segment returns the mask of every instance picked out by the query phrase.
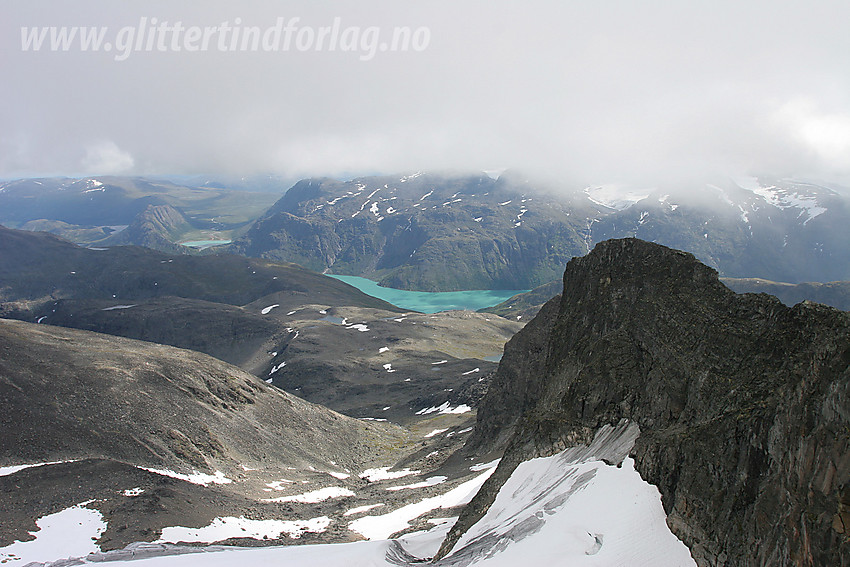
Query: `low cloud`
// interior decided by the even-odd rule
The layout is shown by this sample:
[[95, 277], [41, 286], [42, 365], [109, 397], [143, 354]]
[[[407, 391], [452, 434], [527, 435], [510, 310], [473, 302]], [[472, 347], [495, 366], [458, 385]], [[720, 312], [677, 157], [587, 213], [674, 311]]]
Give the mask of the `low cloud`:
[[121, 150], [113, 141], [102, 141], [87, 147], [85, 156], [81, 162], [82, 169], [87, 173], [94, 174], [122, 174], [132, 172], [135, 164], [133, 157], [128, 152]]
[[[139, 174], [272, 172], [288, 176], [445, 169], [475, 170], [509, 168], [578, 184], [617, 183], [643, 185], [711, 175], [776, 174], [850, 181], [850, 83], [845, 54], [850, 52], [850, 3], [824, 0], [788, 5], [758, 0], [744, 3], [721, 0], [705, 6], [661, 1], [585, 3], [540, 0], [525, 4], [477, 1], [406, 4], [371, 0], [360, 3], [242, 3], [208, 2], [201, 11], [179, 3], [150, 3], [143, 9], [119, 4], [16, 3], [0, 26], [4, 38], [13, 38], [1, 54], [8, 89], [0, 116], [0, 177], [25, 173], [135, 173]], [[153, 49], [130, 52], [122, 62], [107, 52], [23, 52], [17, 44], [21, 26], [60, 25], [108, 26], [111, 31], [137, 25], [142, 17], [184, 26], [273, 25], [280, 16], [300, 18], [298, 25], [321, 27], [334, 23], [391, 30], [398, 26], [429, 30], [428, 48], [416, 52], [377, 51], [365, 62], [356, 51], [219, 51], [193, 52]]]

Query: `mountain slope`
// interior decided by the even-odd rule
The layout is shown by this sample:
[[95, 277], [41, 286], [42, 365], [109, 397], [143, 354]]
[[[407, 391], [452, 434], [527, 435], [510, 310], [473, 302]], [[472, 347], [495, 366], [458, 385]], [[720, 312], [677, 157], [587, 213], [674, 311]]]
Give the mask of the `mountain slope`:
[[135, 247], [115, 247], [104, 250], [83, 249], [48, 234], [0, 229], [0, 317], [87, 330], [195, 350], [226, 361], [304, 398], [353, 416], [391, 419], [398, 423], [434, 418], [417, 414], [421, 409], [475, 407], [496, 364], [482, 359], [499, 354], [506, 340], [522, 325], [496, 317], [467, 313], [447, 313], [429, 316], [409, 313], [400, 316], [398, 307], [366, 295], [343, 282], [293, 266], [231, 256], [203, 256], [169, 255]]
[[359, 461], [358, 437], [381, 433], [379, 429], [295, 398], [228, 364], [199, 353], [88, 332], [7, 320], [0, 321], [0, 370], [3, 386], [2, 462], [35, 462], [87, 457], [110, 458], [147, 466], [176, 466], [183, 469], [236, 471], [239, 463], [315, 463], [335, 459], [348, 466]]
[[291, 261], [318, 271], [329, 268], [338, 274], [363, 275], [390, 287], [436, 291], [471, 289], [525, 289], [556, 278], [567, 259], [586, 250], [582, 231], [586, 230], [585, 216], [598, 214], [598, 207], [583, 197], [574, 201], [529, 192], [524, 182], [505, 176], [496, 181], [484, 175], [448, 177], [424, 174], [411, 176], [359, 178], [345, 183], [327, 179], [311, 179], [298, 182], [230, 248], [235, 252], [249, 256]]
[[758, 277], [787, 282], [850, 280], [850, 206], [844, 197], [825, 186], [790, 180], [724, 180], [703, 185], [656, 188], [644, 191], [606, 187], [584, 188], [535, 183], [516, 175], [504, 174], [497, 181], [486, 176], [444, 176], [420, 174], [413, 176], [375, 176], [341, 182], [329, 179], [307, 179], [296, 184], [233, 245], [231, 250], [244, 255], [296, 262], [315, 270], [368, 277], [390, 287], [436, 291], [467, 289], [530, 289], [556, 279], [568, 258], [586, 254], [595, 243], [611, 238], [636, 237], [689, 251], [727, 277]]
[[[405, 435], [397, 427], [354, 420], [290, 395], [233, 366], [195, 352], [77, 330], [0, 319], [0, 467], [69, 460], [73, 462], [0, 473], [0, 504], [5, 512], [0, 537], [4, 545], [26, 536], [37, 517], [89, 500], [113, 521], [103, 543], [107, 549], [156, 538], [162, 528], [169, 525], [205, 525], [220, 516], [249, 514], [258, 519], [310, 514], [308, 508], [266, 501], [265, 485], [285, 473], [317, 488], [339, 481], [323, 471], [360, 470], [375, 461], [391, 458], [405, 442]], [[140, 486], [138, 499], [123, 492]]]
[[[196, 350], [237, 365], [251, 372], [268, 372], [269, 353], [283, 350], [294, 333], [285, 320], [262, 313], [265, 306], [275, 304], [286, 310], [302, 308], [305, 303], [321, 303], [386, 309], [389, 316], [399, 309], [339, 281], [298, 267], [230, 256], [200, 256], [172, 255], [143, 248], [122, 246], [105, 249], [85, 249], [50, 234], [0, 228], [0, 317], [89, 330]], [[261, 307], [245, 306], [259, 302]]]
[[0, 227], [0, 301], [52, 300], [65, 298], [135, 300], [172, 296], [238, 305], [244, 305], [265, 296], [276, 293], [303, 295], [309, 291], [317, 300], [342, 302], [346, 304], [395, 310], [390, 304], [367, 295], [344, 283], [295, 266], [229, 255], [195, 256], [173, 255], [138, 247], [116, 247], [100, 250], [82, 248], [51, 234], [20, 231]]
[[[807, 302], [791, 308], [766, 295], [737, 295], [720, 283], [716, 272], [688, 254], [634, 239], [601, 242], [590, 255], [570, 261], [565, 272], [563, 297], [553, 300], [507, 346], [504, 358], [482, 405], [468, 451], [485, 452], [507, 438], [508, 447], [500, 466], [462, 515], [443, 547], [445, 554], [467, 528], [483, 515], [501, 484], [521, 461], [589, 442], [602, 426], [627, 420], [641, 429], [632, 453], [640, 476], [660, 489], [671, 530], [688, 545], [698, 565], [845, 565], [850, 554], [847, 545], [850, 463], [850, 314]], [[528, 348], [540, 353], [528, 359]]]
[[179, 211], [170, 205], [148, 205], [142, 212], [135, 216], [127, 228], [96, 243], [97, 246], [135, 245], [171, 253], [183, 253], [187, 252], [186, 248], [174, 243], [180, 236], [193, 228], [186, 217]]

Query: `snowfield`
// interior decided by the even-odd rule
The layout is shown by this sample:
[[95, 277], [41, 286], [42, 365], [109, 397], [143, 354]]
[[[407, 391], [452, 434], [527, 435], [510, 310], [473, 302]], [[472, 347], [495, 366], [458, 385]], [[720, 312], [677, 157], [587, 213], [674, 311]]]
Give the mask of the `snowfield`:
[[137, 466], [137, 468], [160, 475], [178, 479], [202, 486], [207, 486], [210, 484], [228, 484], [233, 482], [232, 479], [227, 478], [221, 471], [217, 471], [212, 475], [195, 471], [191, 474], [184, 474], [168, 470]]
[[241, 517], [221, 517], [215, 519], [210, 525], [200, 528], [174, 527], [167, 527], [162, 530], [162, 535], [157, 543], [177, 543], [181, 542], [192, 543], [196, 542], [209, 543], [234, 538], [251, 538], [255, 539], [276, 538], [285, 533], [291, 538], [298, 539], [305, 532], [321, 533], [330, 525], [330, 520], [327, 516], [298, 521], [264, 520], [254, 520]]
[[316, 503], [335, 498], [340, 498], [354, 496], [354, 492], [348, 489], [340, 487], [328, 487], [301, 494], [281, 497], [263, 500], [269, 502], [289, 502]]
[[521, 464], [502, 488], [489, 512], [463, 536], [447, 558], [455, 557], [456, 563], [480, 562], [489, 567], [505, 567], [526, 564], [542, 565], [550, 564], [605, 567], [622, 565], [664, 567], [695, 566], [687, 547], [669, 531], [657, 489], [643, 481], [634, 469], [632, 459], [627, 458], [619, 468], [598, 461], [570, 464], [564, 462], [564, 453], [552, 457], [535, 459]]
[[460, 414], [472, 411], [471, 407], [465, 404], [461, 404], [455, 407], [451, 407], [448, 401], [438, 406], [433, 406], [429, 408], [424, 408], [416, 412], [416, 415], [427, 415], [432, 413], [449, 414]]
[[25, 542], [17, 541], [9, 546], [0, 549], [0, 564], [26, 565], [32, 562], [44, 562], [82, 556], [100, 551], [94, 542], [108, 528], [100, 512], [85, 507], [89, 502], [84, 502], [60, 512], [42, 517], [37, 522], [38, 531], [30, 532], [36, 539]]
[[49, 465], [68, 463], [76, 462], [78, 460], [74, 459], [73, 460], [57, 461], [28, 464], [8, 466], [4, 467], [0, 467], [0, 476], [7, 476], [24, 469]]
[[[551, 457], [533, 459], [520, 464], [501, 488], [488, 512], [460, 538], [448, 555], [435, 565], [454, 566], [512, 567], [518, 565], [560, 565], [602, 567], [695, 567], [687, 547], [669, 531], [658, 490], [641, 479], [628, 455], [639, 433], [638, 426], [624, 422], [615, 427], [601, 427], [590, 446], [573, 447]], [[433, 528], [389, 540], [392, 534], [409, 527], [411, 521], [433, 510], [454, 508], [469, 502], [498, 464], [498, 460], [470, 467], [482, 473], [442, 494], [424, 499], [380, 515], [365, 515], [348, 523], [348, 528], [369, 540], [355, 543], [247, 548], [176, 548], [155, 544], [137, 544], [133, 548], [136, 560], [126, 551], [99, 553], [82, 558], [87, 562], [108, 560], [112, 567], [220, 567], [236, 565], [274, 565], [278, 567], [341, 566], [349, 567], [413, 565], [434, 556], [457, 518], [436, 518], [429, 521]], [[0, 548], [0, 559], [23, 565], [30, 561], [58, 560], [97, 551], [93, 540], [106, 529], [99, 512], [83, 508], [85, 503], [39, 520], [38, 540]], [[310, 519], [250, 520], [243, 518], [218, 518], [205, 528], [166, 527], [158, 542], [211, 542], [233, 537], [275, 537], [283, 532], [295, 539], [304, 533], [325, 531], [333, 521], [324, 516]], [[368, 476], [382, 480], [416, 473], [409, 471], [390, 473], [387, 469], [373, 469]], [[345, 515], [366, 513], [381, 503], [351, 508]], [[431, 485], [444, 481], [443, 477], [431, 477]], [[618, 467], [605, 462], [622, 462]]]
[[265, 315], [269, 313], [274, 309], [280, 306], [278, 305], [280, 304], [274, 304], [264, 308], [261, 310], [261, 314]]

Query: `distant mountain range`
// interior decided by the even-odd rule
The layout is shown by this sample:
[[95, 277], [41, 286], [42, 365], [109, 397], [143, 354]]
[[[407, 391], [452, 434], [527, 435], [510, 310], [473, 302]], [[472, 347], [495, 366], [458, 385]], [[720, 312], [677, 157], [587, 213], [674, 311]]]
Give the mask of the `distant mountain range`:
[[[301, 180], [276, 200], [274, 193], [244, 192], [246, 181], [232, 190], [216, 182], [192, 186], [141, 178], [27, 179], [0, 184], [0, 223], [31, 230], [47, 230], [88, 246], [134, 244], [171, 252], [190, 252], [176, 243], [186, 240], [235, 240], [227, 249], [236, 254], [298, 264], [314, 271], [363, 276], [389, 287], [427, 291], [478, 289], [530, 289], [560, 278], [562, 267], [570, 258], [585, 255], [596, 243], [612, 238], [637, 237], [691, 252], [726, 278], [755, 278], [790, 283], [850, 280], [850, 206], [845, 195], [827, 185], [783, 179], [728, 179], [695, 185], [645, 189], [611, 186], [580, 188], [535, 182], [507, 171], [496, 180], [487, 175], [448, 175], [420, 174], [364, 177], [346, 181], [322, 178]], [[278, 180], [262, 178], [256, 186], [264, 189]]]
[[574, 201], [541, 196], [519, 185], [483, 176], [444, 177], [431, 175], [412, 175], [399, 177], [372, 177], [343, 182], [327, 179], [304, 180], [295, 185], [242, 236], [230, 248], [235, 252], [250, 256], [292, 261], [314, 270], [365, 276], [389, 287], [434, 291], [473, 289], [521, 289], [556, 278], [569, 257], [586, 252], [585, 240], [586, 218], [598, 214], [597, 206], [584, 198]]
[[[162, 179], [131, 177], [102, 176], [85, 178], [37, 178], [0, 182], [0, 224], [13, 228], [49, 231], [81, 244], [100, 245], [133, 244], [174, 251], [178, 241], [200, 239], [205, 234], [228, 234], [243, 227], [273, 204], [287, 186], [281, 184], [276, 195], [268, 192], [249, 191], [222, 187], [217, 184], [196, 186], [176, 183]], [[128, 224], [131, 230], [128, 234], [118, 236]]]
[[530, 289], [557, 278], [562, 266], [572, 257], [584, 255], [598, 242], [612, 238], [632, 236], [689, 251], [727, 277], [758, 278], [788, 282], [850, 280], [850, 206], [842, 195], [826, 186], [787, 180], [749, 179], [673, 189], [638, 191], [606, 187], [552, 191], [507, 173], [497, 180], [486, 176], [443, 176], [420, 174], [407, 176], [358, 178], [348, 182], [325, 179], [301, 180], [231, 245], [230, 250], [245, 255], [294, 262], [314, 270], [365, 276], [389, 287], [435, 291], [470, 289]]

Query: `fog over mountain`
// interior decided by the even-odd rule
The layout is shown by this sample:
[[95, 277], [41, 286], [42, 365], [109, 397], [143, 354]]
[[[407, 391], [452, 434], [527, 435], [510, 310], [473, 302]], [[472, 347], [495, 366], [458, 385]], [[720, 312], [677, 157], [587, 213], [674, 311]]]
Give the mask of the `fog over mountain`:
[[[591, 3], [540, 1], [524, 4], [485, 1], [406, 3], [370, 0], [356, 3], [255, 2], [231, 3], [152, 2], [132, 5], [106, 2], [7, 2], [0, 8], [3, 43], [0, 56], [7, 88], [0, 114], [0, 177], [121, 174], [274, 173], [294, 178], [315, 175], [352, 176], [386, 171], [512, 168], [587, 184], [619, 183], [644, 186], [719, 173], [786, 176], [850, 183], [850, 77], [847, 72], [849, 4], [830, 0], [796, 3], [722, 1], [713, 3], [621, 2]], [[208, 51], [175, 50], [166, 37], [163, 52], [155, 41], [148, 50], [119, 53], [116, 32], [129, 25], [140, 37], [140, 18], [168, 25], [272, 28], [280, 16], [299, 29], [338, 26], [361, 33], [353, 51], [290, 48], [279, 52], [218, 50], [215, 36]], [[117, 43], [113, 51], [82, 51], [76, 43], [67, 51], [23, 51], [21, 26], [108, 26], [105, 39]], [[418, 50], [384, 51], [364, 30], [374, 26], [388, 39], [396, 25], [422, 31]]]

